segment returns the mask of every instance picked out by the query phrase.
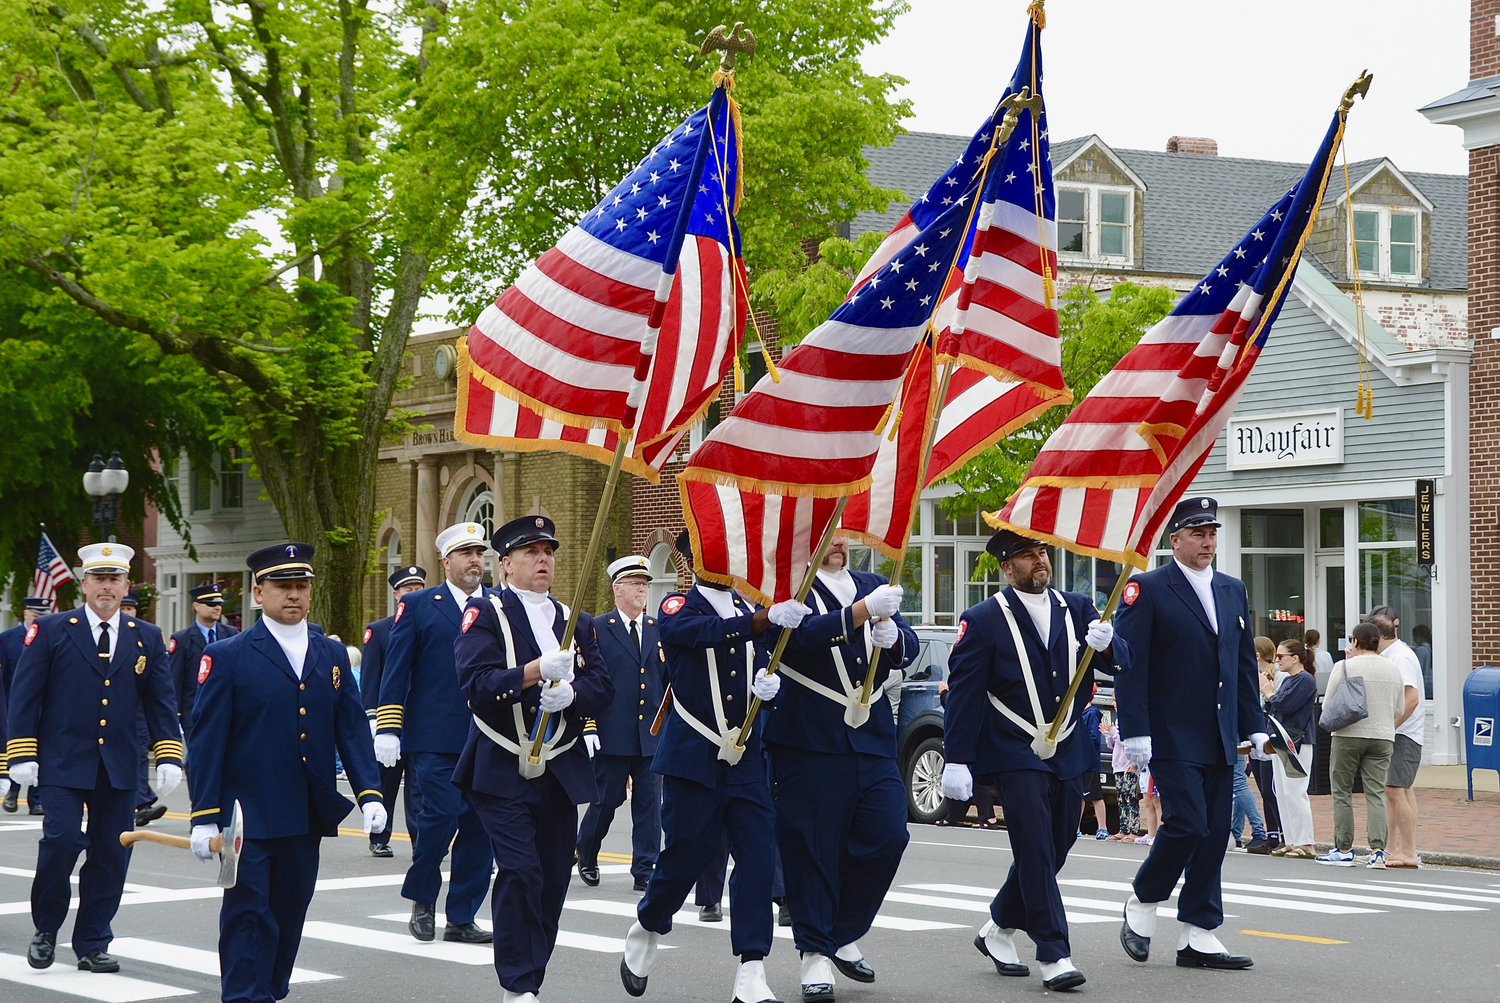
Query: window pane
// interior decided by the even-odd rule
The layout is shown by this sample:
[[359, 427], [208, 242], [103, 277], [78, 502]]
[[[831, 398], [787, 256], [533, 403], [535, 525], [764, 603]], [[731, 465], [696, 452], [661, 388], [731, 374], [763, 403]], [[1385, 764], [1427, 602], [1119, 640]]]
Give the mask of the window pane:
[[[900, 583], [903, 589], [903, 597], [900, 612], [914, 623], [921, 622], [923, 611], [923, 600], [921, 584], [921, 565], [914, 552], [904, 564]], [[877, 566], [874, 571], [889, 581], [894, 571], [894, 561], [882, 557], [876, 558]]]
[[1111, 223], [1127, 223], [1126, 215], [1128, 199], [1126, 195], [1117, 193], [1100, 193], [1100, 218], [1102, 222]]
[[1412, 275], [1416, 273], [1415, 262], [1415, 245], [1392, 243], [1390, 250], [1390, 270], [1392, 274], [1403, 275]]
[[1390, 218], [1390, 238], [1393, 243], [1403, 243], [1410, 244], [1415, 242], [1415, 217], [1408, 214], [1397, 214], [1393, 213]]
[[1116, 225], [1102, 225], [1100, 236], [1100, 252], [1105, 255], [1126, 256], [1126, 241], [1127, 227]]
[[1377, 213], [1365, 212], [1354, 212], [1354, 228], [1356, 241], [1379, 241], [1379, 217]]
[[1375, 242], [1358, 241], [1355, 246], [1356, 252], [1356, 268], [1361, 271], [1373, 272], [1378, 270], [1378, 246]]
[[1091, 557], [1065, 552], [1064, 557], [1065, 575], [1064, 573], [1065, 591], [1079, 592], [1087, 595], [1092, 593], [1091, 579], [1093, 571], [1092, 567], [1093, 561]]
[[205, 468], [194, 468], [191, 472], [191, 503], [193, 511], [203, 511], [210, 510], [212, 506], [212, 488], [213, 484], [211, 471]]
[[1059, 189], [1056, 194], [1057, 202], [1057, 217], [1059, 221], [1085, 221], [1086, 193], [1079, 190]]
[[1359, 508], [1359, 538], [1361, 543], [1380, 542], [1415, 542], [1415, 498], [1361, 502]]
[[1367, 613], [1376, 606], [1390, 605], [1401, 622], [1398, 628], [1398, 636], [1409, 644], [1413, 643], [1412, 628], [1418, 625], [1430, 626], [1432, 622], [1431, 593], [1431, 580], [1425, 569], [1415, 565], [1415, 547], [1368, 548], [1360, 552], [1360, 614]]
[[[934, 610], [937, 615], [936, 623], [953, 623], [955, 593], [954, 566], [954, 549], [952, 545], [939, 545], [934, 548]], [[946, 620], [942, 614], [949, 614]]]
[[952, 519], [940, 504], [933, 504], [934, 520], [934, 535], [945, 536], [952, 536], [955, 532], [955, 527]]
[[1303, 545], [1303, 514], [1301, 510], [1259, 510], [1247, 509], [1242, 511], [1241, 534], [1241, 546], [1247, 548], [1290, 548], [1301, 549]]
[[1084, 227], [1082, 223], [1060, 222], [1058, 226], [1059, 242], [1059, 251], [1083, 253], [1084, 249]]
[[1319, 548], [1324, 549], [1342, 549], [1344, 545], [1344, 512], [1343, 507], [1321, 509], [1319, 515]]
[[1106, 604], [1124, 567], [1123, 565], [1107, 562], [1100, 560], [1095, 560], [1094, 586], [1092, 592], [1093, 600], [1096, 608], [1102, 610]]
[[1305, 626], [1304, 574], [1304, 558], [1302, 554], [1290, 555], [1246, 554], [1242, 560], [1242, 571], [1248, 594], [1255, 634], [1265, 636], [1277, 643], [1290, 638], [1301, 639]]
[[871, 548], [857, 545], [852, 545], [849, 550], [849, 569], [868, 572], [870, 571], [875, 552]]

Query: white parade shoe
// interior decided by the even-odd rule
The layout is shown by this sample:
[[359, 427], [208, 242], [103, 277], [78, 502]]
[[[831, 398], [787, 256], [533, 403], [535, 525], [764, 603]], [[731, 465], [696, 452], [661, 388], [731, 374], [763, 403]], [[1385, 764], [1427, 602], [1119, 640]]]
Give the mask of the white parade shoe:
[[1070, 957], [1066, 957], [1053, 962], [1039, 962], [1045, 988], [1051, 991], [1068, 991], [1084, 984], [1087, 980], [1074, 966]]
[[780, 1003], [769, 988], [765, 974], [763, 960], [741, 962], [739, 966], [734, 983], [734, 1003]]
[[1021, 963], [1014, 942], [1014, 929], [1001, 928], [991, 920], [987, 920], [973, 942], [977, 950], [993, 962], [998, 973], [1004, 976], [1020, 977], [1029, 976], [1029, 967]]
[[647, 979], [656, 959], [660, 935], [644, 928], [640, 923], [636, 921], [627, 933], [624, 943], [624, 956], [621, 963], [620, 973], [623, 986], [628, 994], [636, 998], [644, 994], [647, 984]]
[[803, 952], [801, 956], [801, 991], [803, 1003], [830, 1003], [834, 998], [834, 978], [833, 966], [829, 958], [822, 954], [814, 952]]
[[502, 989], [502, 1003], [538, 1003], [537, 995], [531, 992], [518, 993]]

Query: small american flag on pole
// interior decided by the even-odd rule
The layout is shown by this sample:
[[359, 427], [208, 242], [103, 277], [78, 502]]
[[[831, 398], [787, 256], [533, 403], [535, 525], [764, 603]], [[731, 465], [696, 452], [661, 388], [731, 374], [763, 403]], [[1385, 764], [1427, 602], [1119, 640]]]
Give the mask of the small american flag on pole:
[[57, 589], [65, 582], [73, 579], [73, 575], [66, 562], [62, 559], [44, 529], [40, 537], [36, 568], [30, 591], [32, 597], [46, 599], [55, 609]]

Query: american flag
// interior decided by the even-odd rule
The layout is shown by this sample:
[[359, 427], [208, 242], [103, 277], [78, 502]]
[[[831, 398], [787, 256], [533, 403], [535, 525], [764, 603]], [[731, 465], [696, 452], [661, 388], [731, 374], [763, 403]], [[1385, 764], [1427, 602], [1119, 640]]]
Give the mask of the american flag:
[[1079, 552], [1144, 568], [1168, 514], [1192, 481], [1231, 414], [1282, 305], [1321, 200], [1344, 125], [1343, 109], [1335, 117], [1317, 154], [1301, 181], [1275, 204], [1165, 317], [1104, 377], [1049, 438], [1007, 506], [988, 522]]
[[55, 607], [55, 600], [58, 588], [65, 582], [73, 579], [73, 575], [67, 564], [59, 555], [45, 531], [40, 536], [36, 569], [29, 594], [33, 597], [45, 599]]
[[672, 448], [653, 448], [696, 422], [715, 397], [737, 349], [748, 303], [735, 211], [739, 200], [739, 136], [725, 88], [719, 87], [709, 105], [698, 110], [661, 141], [645, 159], [485, 310], [461, 345], [459, 380], [467, 407], [457, 414], [456, 435], [465, 441], [502, 449], [564, 449], [608, 460], [620, 431], [634, 429], [630, 469], [654, 479]]
[[843, 302], [830, 317], [781, 360], [779, 384], [764, 376], [693, 454], [678, 480], [697, 565], [706, 578], [740, 586], [763, 600], [780, 601], [793, 595], [839, 498], [867, 488], [881, 440], [873, 430], [897, 394], [914, 350], [924, 335], [954, 258], [960, 251], [977, 188], [969, 188]]

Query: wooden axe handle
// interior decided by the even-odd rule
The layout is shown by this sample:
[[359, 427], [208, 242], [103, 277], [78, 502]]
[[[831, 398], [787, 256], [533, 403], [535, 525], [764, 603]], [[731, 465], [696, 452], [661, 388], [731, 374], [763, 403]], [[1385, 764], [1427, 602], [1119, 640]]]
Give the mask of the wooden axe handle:
[[669, 683], [664, 693], [663, 699], [650, 730], [650, 734], [654, 736], [658, 735], [671, 705], [673, 698], [672, 690]]
[[[183, 849], [191, 849], [191, 842], [189, 837], [145, 830], [137, 830], [121, 832], [120, 839], [122, 846], [131, 847], [134, 843], [142, 841], [154, 842]], [[209, 847], [215, 853], [221, 852], [222, 842], [222, 835], [216, 835], [210, 838]]]

